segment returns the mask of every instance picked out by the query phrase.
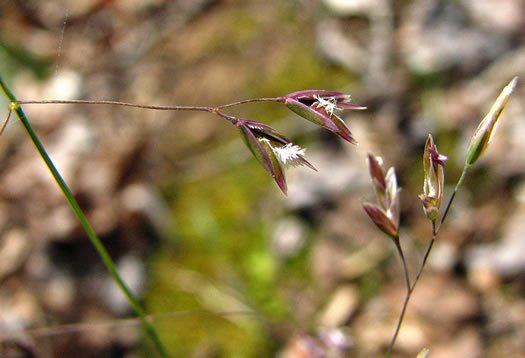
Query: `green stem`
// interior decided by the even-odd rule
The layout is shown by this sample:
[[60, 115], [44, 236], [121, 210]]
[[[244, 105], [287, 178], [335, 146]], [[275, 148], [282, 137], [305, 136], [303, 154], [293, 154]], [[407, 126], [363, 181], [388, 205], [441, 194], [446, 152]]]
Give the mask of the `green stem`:
[[394, 241], [397, 250], [402, 262], [406, 284], [407, 292], [405, 299], [395, 331], [388, 349], [386, 356], [386, 358], [390, 357], [392, 351], [398, 336], [406, 311], [410, 297], [412, 292], [411, 289], [411, 285], [408, 271], [408, 267], [400, 244], [400, 240], [399, 235]]
[[408, 305], [412, 292], [409, 288], [406, 296], [405, 299], [396, 328], [387, 352], [385, 356], [385, 358], [389, 358], [390, 357], [392, 352], [402, 325], [404, 318]]
[[[394, 334], [388, 348], [385, 358], [389, 358], [390, 357], [399, 334], [410, 299], [425, 267], [429, 256], [435, 242], [437, 233], [436, 230], [435, 221], [432, 221], [432, 237], [431, 241], [428, 246], [421, 264], [417, 274], [411, 287], [408, 278], [407, 281], [408, 285], [407, 292], [399, 318], [396, 327]], [[397, 249], [400, 250], [400, 247]]]
[[394, 242], [399, 255], [401, 259], [405, 278], [407, 290], [409, 290], [411, 286], [408, 269], [407, 263], [403, 252], [401, 247], [399, 235], [398, 235], [397, 239], [394, 239]]
[[33, 129], [22, 109], [17, 103], [15, 97], [0, 76], [0, 86], [8, 99], [11, 102], [10, 111], [14, 111], [19, 119], [42, 159], [58, 185], [88, 237], [102, 259], [106, 267], [117, 284], [141, 320], [144, 331], [149, 335], [161, 356], [164, 358], [168, 358], [169, 356], [165, 348], [161, 342], [154, 328], [140, 304], [126, 285], [119, 274], [113, 261], [107, 251], [91, 226], [67, 185], [56, 168]]
[[450, 198], [439, 225], [435, 231], [437, 233], [440, 229], [446, 219], [452, 204], [454, 201], [456, 195], [466, 176], [467, 172], [470, 167], [471, 166], [466, 164], [463, 169], [463, 171], [456, 185], [453, 193]]

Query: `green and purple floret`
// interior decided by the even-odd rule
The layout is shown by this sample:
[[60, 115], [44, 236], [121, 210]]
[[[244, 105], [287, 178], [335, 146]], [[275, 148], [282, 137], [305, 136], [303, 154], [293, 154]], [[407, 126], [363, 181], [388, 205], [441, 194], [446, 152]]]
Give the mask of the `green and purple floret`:
[[304, 118], [333, 132], [349, 142], [353, 144], [358, 144], [350, 131], [347, 127], [344, 122], [336, 113], [345, 109], [360, 110], [367, 109], [364, 107], [350, 103], [351, 96], [343, 93], [320, 90], [305, 90], [292, 93], [278, 98], [279, 101], [285, 104], [294, 112]]
[[470, 167], [480, 158], [491, 142], [496, 131], [500, 117], [512, 93], [515, 89], [518, 81], [518, 76], [515, 76], [502, 91], [490, 109], [488, 114], [483, 119], [477, 128], [471, 139], [467, 153], [465, 164]]
[[429, 134], [425, 147], [423, 158], [424, 168], [424, 184], [423, 193], [419, 196], [423, 204], [426, 216], [431, 220], [436, 220], [442, 203], [444, 183], [444, 171], [445, 161], [449, 159], [444, 155], [438, 152], [437, 148], [431, 135]]
[[[284, 167], [289, 165], [294, 166], [299, 166], [303, 165], [316, 170], [304, 157], [305, 150], [292, 142], [273, 128], [265, 124], [225, 115], [217, 110], [224, 107], [217, 107], [214, 111], [229, 120], [238, 128], [242, 138], [252, 153], [275, 181], [282, 192], [286, 194], [287, 187], [284, 172]], [[329, 130], [351, 143], [358, 144], [343, 121], [336, 113], [346, 109], [361, 110], [367, 108], [350, 103], [350, 96], [342, 93], [322, 90], [305, 90], [292, 93], [281, 97], [257, 99], [257, 100], [276, 101], [284, 104], [297, 114], [308, 120]], [[256, 100], [249, 100], [236, 103], [252, 102]]]
[[369, 172], [374, 185], [378, 204], [363, 203], [364, 210], [378, 228], [394, 240], [399, 240], [400, 195], [400, 189], [398, 186], [394, 167], [389, 168], [385, 176], [381, 165], [382, 159], [370, 153], [368, 154]]
[[276, 182], [282, 192], [286, 194], [287, 188], [283, 167], [288, 165], [295, 166], [299, 166], [304, 165], [316, 171], [318, 170], [304, 158], [305, 149], [293, 143], [287, 138], [278, 132], [273, 127], [260, 123], [239, 118], [235, 118], [234, 123], [240, 132], [242, 138], [252, 153], [263, 166], [264, 168]]

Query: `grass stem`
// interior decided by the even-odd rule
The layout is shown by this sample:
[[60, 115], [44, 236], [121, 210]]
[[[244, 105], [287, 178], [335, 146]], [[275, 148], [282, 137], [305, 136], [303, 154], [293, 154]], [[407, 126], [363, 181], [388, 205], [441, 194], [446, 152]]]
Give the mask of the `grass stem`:
[[134, 296], [121, 277], [118, 272], [115, 264], [107, 251], [93, 229], [74, 197], [71, 191], [48, 155], [43, 145], [34, 131], [30, 123], [15, 97], [6, 84], [0, 75], [0, 86], [5, 95], [11, 103], [9, 111], [16, 114], [33, 144], [62, 192], [74, 213], [114, 280], [126, 297], [128, 301], [140, 319], [144, 330], [151, 339], [160, 355], [164, 358], [168, 358], [169, 356], [164, 346], [160, 340], [153, 326], [139, 302]]

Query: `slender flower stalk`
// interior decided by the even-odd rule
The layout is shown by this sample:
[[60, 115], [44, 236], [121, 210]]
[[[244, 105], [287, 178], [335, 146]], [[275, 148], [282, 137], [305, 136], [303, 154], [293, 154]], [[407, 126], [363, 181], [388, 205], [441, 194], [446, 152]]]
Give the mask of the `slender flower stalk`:
[[410, 299], [423, 272], [436, 239], [437, 234], [435, 228], [435, 223], [433, 220], [432, 225], [432, 238], [426, 250], [424, 257], [414, 280], [412, 284], [408, 284], [407, 292], [397, 323], [396, 328], [390, 343], [385, 357], [388, 358], [390, 357], [398, 337], [408, 306]]
[[0, 136], [2, 135], [8, 123], [14, 107], [14, 105], [10, 105], [8, 109], [8, 112], [6, 118], [3, 123], [0, 129]]
[[[248, 99], [214, 107], [204, 106], [163, 106], [139, 104], [115, 101], [69, 100], [39, 100], [13, 101], [15, 105], [28, 104], [76, 104], [99, 105], [115, 105], [153, 110], [186, 111], [203, 111], [212, 113], [231, 122], [238, 128], [245, 143], [256, 158], [263, 166], [266, 172], [275, 180], [282, 192], [286, 194], [287, 188], [283, 167], [304, 165], [316, 170], [304, 157], [305, 150], [295, 144], [271, 127], [260, 123], [239, 118], [225, 114], [222, 110], [231, 107], [254, 102], [277, 102], [286, 104], [290, 109], [313, 122], [326, 128], [339, 135], [351, 143], [357, 143], [344, 123], [335, 113], [347, 109], [366, 109], [358, 105], [350, 104], [350, 96], [341, 93], [321, 90], [309, 90], [291, 93], [282, 97], [268, 98], [258, 98]], [[0, 136], [5, 129], [10, 117], [11, 109], [0, 130]]]

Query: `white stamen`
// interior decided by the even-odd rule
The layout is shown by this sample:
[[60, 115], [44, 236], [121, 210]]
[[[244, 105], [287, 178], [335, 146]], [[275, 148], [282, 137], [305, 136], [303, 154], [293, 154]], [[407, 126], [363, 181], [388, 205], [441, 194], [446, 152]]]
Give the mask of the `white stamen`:
[[274, 145], [274, 143], [266, 138], [259, 138], [259, 141], [263, 142], [268, 144], [280, 163], [287, 166], [290, 165], [294, 167], [303, 165], [307, 165], [304, 161], [305, 149], [293, 143], [289, 143], [284, 146], [280, 145]]
[[337, 107], [337, 102], [336, 98], [332, 97], [327, 98], [323, 98], [318, 95], [313, 96], [318, 102], [316, 105], [317, 108], [324, 108], [329, 115], [331, 116], [333, 115], [335, 110], [341, 110], [341, 108]]
[[305, 149], [299, 146], [292, 143], [289, 143], [284, 146], [280, 147], [272, 147], [279, 161], [285, 165], [290, 165], [295, 167], [297, 166], [304, 165], [304, 163], [301, 159], [305, 154]]

